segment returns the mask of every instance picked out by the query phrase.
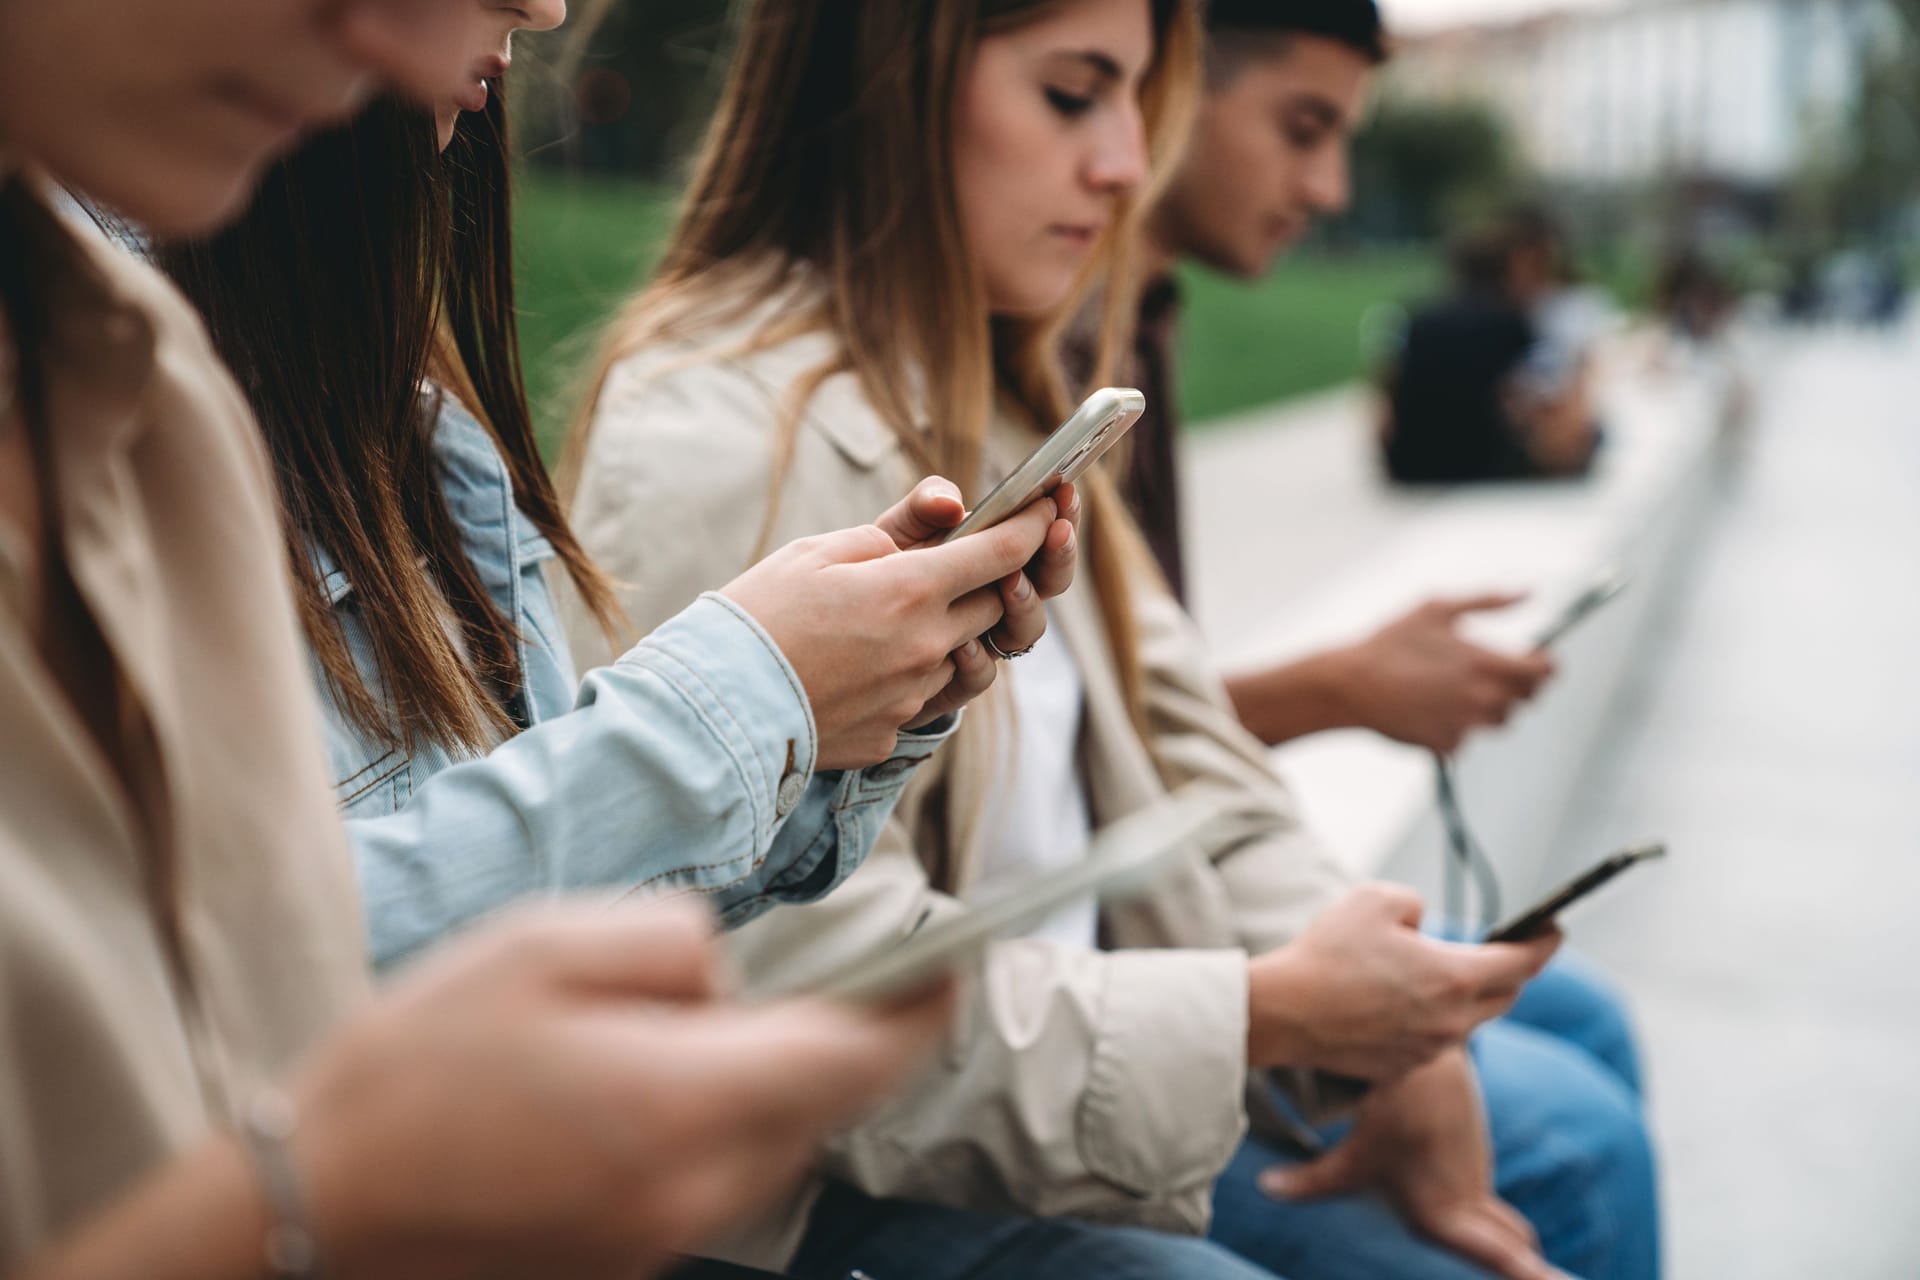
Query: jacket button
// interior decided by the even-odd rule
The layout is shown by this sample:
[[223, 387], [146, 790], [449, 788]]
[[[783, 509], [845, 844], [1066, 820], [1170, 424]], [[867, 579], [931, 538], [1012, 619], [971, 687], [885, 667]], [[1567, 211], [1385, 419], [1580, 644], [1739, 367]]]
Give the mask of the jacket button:
[[776, 798], [776, 817], [785, 818], [799, 804], [805, 793], [807, 780], [798, 772], [789, 772], [783, 778], [778, 786]]

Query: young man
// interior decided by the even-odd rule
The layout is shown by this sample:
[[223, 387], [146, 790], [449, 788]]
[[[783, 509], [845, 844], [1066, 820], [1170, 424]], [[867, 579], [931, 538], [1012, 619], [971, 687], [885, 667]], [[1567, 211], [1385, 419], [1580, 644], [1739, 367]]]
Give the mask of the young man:
[[[1149, 397], [1149, 415], [1135, 429], [1130, 498], [1171, 587], [1185, 600], [1177, 471], [1173, 347], [1179, 300], [1172, 267], [1184, 257], [1245, 280], [1257, 279], [1321, 217], [1343, 211], [1349, 198], [1348, 147], [1387, 49], [1372, 0], [1217, 0], [1210, 8], [1209, 91], [1184, 169], [1151, 219], [1146, 253], [1150, 282], [1142, 294], [1135, 371]], [[1474, 728], [1502, 724], [1553, 672], [1546, 655], [1508, 656], [1468, 643], [1455, 629], [1462, 614], [1512, 605], [1514, 596], [1490, 595], [1428, 603], [1358, 644], [1229, 679], [1229, 690], [1246, 727], [1271, 745], [1333, 728], [1362, 727], [1429, 750], [1451, 754]]]
[[[1460, 1188], [1487, 1181], [1528, 1220], [1523, 1231], [1550, 1263], [1590, 1280], [1641, 1280], [1658, 1275], [1658, 1216], [1651, 1154], [1638, 1104], [1638, 1069], [1630, 1034], [1616, 1001], [1593, 981], [1558, 965], [1537, 981], [1511, 1017], [1483, 1028], [1472, 1051], [1487, 1121], [1483, 1130], [1459, 1081], [1438, 1083], [1430, 1097], [1380, 1097], [1363, 1106], [1352, 1133], [1319, 1160], [1250, 1141], [1235, 1164], [1267, 1165], [1262, 1176], [1224, 1176], [1216, 1192], [1215, 1238], [1299, 1280], [1368, 1276], [1453, 1277], [1530, 1274], [1534, 1250], [1511, 1248], [1515, 1223], [1449, 1212]], [[1151, 417], [1136, 427], [1130, 498], [1176, 594], [1184, 589], [1177, 503], [1173, 347], [1179, 299], [1172, 268], [1184, 257], [1247, 280], [1258, 279], [1319, 217], [1341, 212], [1349, 198], [1348, 148], [1387, 46], [1374, 0], [1214, 0], [1209, 12], [1208, 93], [1185, 164], [1148, 224], [1149, 282], [1141, 296], [1135, 375], [1150, 397]], [[1271, 744], [1333, 727], [1359, 726], [1443, 753], [1479, 725], [1499, 723], [1552, 673], [1545, 656], [1507, 657], [1467, 643], [1454, 629], [1461, 614], [1514, 602], [1491, 597], [1429, 603], [1357, 645], [1233, 679], [1229, 691], [1246, 726]]]

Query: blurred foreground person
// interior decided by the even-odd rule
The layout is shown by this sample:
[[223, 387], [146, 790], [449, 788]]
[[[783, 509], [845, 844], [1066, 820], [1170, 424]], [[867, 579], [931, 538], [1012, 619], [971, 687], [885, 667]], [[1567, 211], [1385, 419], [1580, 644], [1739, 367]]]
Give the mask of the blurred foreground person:
[[719, 1003], [707, 924], [681, 907], [547, 909], [490, 927], [428, 962], [385, 999], [371, 1000], [352, 867], [331, 801], [259, 430], [186, 305], [153, 272], [51, 212], [57, 182], [162, 236], [204, 233], [235, 214], [268, 161], [309, 131], [349, 115], [383, 74], [432, 99], [459, 92], [464, 70], [430, 41], [462, 0], [73, 0], [57, 5], [0, 5], [0, 735], [0, 1274], [92, 1280], [349, 1275], [644, 1275], [800, 1173], [817, 1139], [904, 1075], [946, 1025], [938, 997], [888, 1015], [795, 1005], [743, 1011]]
[[[1207, 90], [1190, 147], [1145, 227], [1149, 259], [1132, 356], [1140, 385], [1152, 389], [1149, 416], [1136, 427], [1129, 491], [1168, 580], [1182, 581], [1177, 447], [1175, 333], [1181, 301], [1173, 267], [1184, 258], [1248, 281], [1263, 277], [1318, 218], [1343, 212], [1349, 200], [1348, 148], [1387, 44], [1373, 0], [1215, 0], [1208, 13]], [[1597, 977], [1573, 961], [1558, 960], [1528, 987], [1512, 1013], [1475, 1037], [1474, 1054], [1487, 1104], [1496, 1186], [1532, 1222], [1548, 1260], [1590, 1279], [1651, 1277], [1659, 1266], [1657, 1207], [1648, 1142], [1638, 1104], [1639, 1057], [1618, 997]], [[1552, 671], [1546, 655], [1507, 656], [1470, 643], [1455, 630], [1463, 613], [1515, 603], [1511, 596], [1428, 603], [1359, 644], [1229, 678], [1226, 685], [1247, 728], [1271, 744], [1328, 728], [1363, 727], [1447, 755], [1473, 730], [1501, 723]], [[1293, 1275], [1471, 1275], [1464, 1262], [1416, 1239], [1378, 1208], [1327, 1218], [1261, 1205], [1248, 1180], [1229, 1177], [1216, 1198], [1216, 1236], [1251, 1256], [1280, 1258]], [[1593, 309], [1566, 287], [1565, 255], [1553, 227], [1522, 211], [1511, 220], [1512, 287], [1557, 347], [1551, 358], [1584, 373]], [[1396, 1181], [1368, 1161], [1365, 1144], [1348, 1144], [1330, 1160], [1272, 1180], [1276, 1189], [1294, 1198]], [[1585, 1163], [1593, 1177], [1554, 1177], [1538, 1136], [1552, 1127], [1562, 1170]], [[1428, 1217], [1416, 1196], [1402, 1195], [1398, 1206], [1416, 1227]], [[1276, 1147], [1241, 1157], [1296, 1163], [1300, 1154]]]

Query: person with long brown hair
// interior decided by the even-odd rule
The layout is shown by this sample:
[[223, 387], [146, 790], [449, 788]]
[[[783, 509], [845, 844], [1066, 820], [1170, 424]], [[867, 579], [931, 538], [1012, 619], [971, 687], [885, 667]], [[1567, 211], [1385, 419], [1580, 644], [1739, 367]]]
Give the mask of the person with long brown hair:
[[[513, 27], [557, 27], [566, 14], [559, 0], [512, 7], [475, 0], [474, 84], [436, 112], [388, 99], [279, 164], [246, 216], [216, 238], [165, 247], [159, 260], [205, 316], [216, 347], [239, 376], [274, 456], [302, 617], [328, 716], [332, 771], [353, 839], [376, 962], [388, 965], [501, 904], [538, 892], [628, 888], [710, 894], [726, 923], [740, 924], [776, 902], [815, 899], [857, 867], [914, 766], [946, 740], [956, 708], [992, 682], [995, 665], [975, 637], [993, 628], [1009, 650], [1031, 643], [1046, 627], [1042, 601], [1071, 583], [1076, 554], [1044, 502], [981, 543], [908, 558], [857, 533], [784, 551], [658, 626], [623, 656], [577, 681], [542, 570], [557, 563], [599, 633], [620, 630], [611, 585], [574, 540], [538, 452], [522, 380], [515, 322], [509, 199], [512, 157], [502, 85]], [[925, 519], [957, 521], [962, 509], [936, 480], [880, 520], [905, 545]], [[1039, 590], [1018, 572], [1031, 556]], [[687, 536], [721, 517], [700, 513]]]
[[469, 20], [472, 0], [68, 0], [0, 6], [0, 1274], [36, 1280], [251, 1280], [338, 1273], [370, 1277], [652, 1275], [684, 1246], [777, 1192], [808, 1162], [820, 1136], [906, 1074], [946, 1025], [938, 998], [890, 1014], [794, 1004], [745, 1010], [721, 1003], [707, 921], [682, 906], [548, 908], [478, 931], [373, 999], [350, 860], [326, 781], [265, 452], [256, 426], [189, 307], [152, 270], [58, 212], [61, 187], [165, 236], [203, 233], [232, 217], [273, 155], [355, 109], [383, 75], [426, 97], [458, 92], [470, 65], [440, 36]]
[[[1481, 1123], [1462, 1043], [1472, 1028], [1507, 1007], [1557, 943], [1470, 948], [1423, 938], [1418, 900], [1394, 887], [1359, 887], [1307, 837], [1261, 746], [1239, 724], [1190, 622], [1169, 595], [1105, 476], [1085, 482], [1083, 543], [1092, 581], [1050, 605], [1055, 627], [912, 785], [868, 865], [825, 902], [772, 914], [729, 940], [749, 975], [872, 955], [991, 885], [1077, 857], [1091, 833], [1195, 780], [1207, 784], [1228, 822], [1145, 902], [1075, 905], [1032, 933], [991, 947], [943, 1071], [832, 1146], [829, 1186], [786, 1224], [795, 1275], [987, 1275], [1020, 1247], [996, 1230], [945, 1231], [933, 1210], [1023, 1212], [1200, 1232], [1222, 1176], [1241, 1177], [1250, 1107], [1265, 1141], [1320, 1142], [1303, 1121], [1331, 1114], [1356, 1076], [1374, 1085], [1364, 1116], [1420, 1120], [1422, 1141], [1454, 1143]], [[1012, 467], [1067, 411], [1056, 338], [1094, 290], [1107, 284], [1106, 360], [1124, 347], [1138, 216], [1177, 155], [1198, 84], [1196, 7], [1175, 0], [765, 0], [745, 7], [737, 58], [658, 277], [617, 321], [574, 450], [579, 480], [573, 515], [586, 547], [634, 585], [621, 599], [643, 623], [669, 614], [771, 541], [835, 524], [874, 495], [934, 469], [979, 488]], [[1358, 1234], [1416, 1275], [1475, 1272], [1376, 1204], [1349, 1199], [1324, 1207], [1270, 1206], [1296, 1225], [1287, 1255], [1248, 1256], [1274, 1273], [1325, 1275], [1321, 1239]], [[1543, 1274], [1525, 1229], [1481, 1176], [1449, 1185], [1447, 1206], [1490, 1236], [1509, 1276]], [[693, 511], [719, 507], [747, 514], [730, 534], [693, 542], [679, 535]]]

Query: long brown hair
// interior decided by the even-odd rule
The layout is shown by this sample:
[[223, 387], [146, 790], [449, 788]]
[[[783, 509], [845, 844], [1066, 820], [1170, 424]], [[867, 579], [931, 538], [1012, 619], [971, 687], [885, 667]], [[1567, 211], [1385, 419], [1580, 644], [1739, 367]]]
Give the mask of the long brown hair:
[[[354, 122], [317, 137], [270, 173], [246, 218], [206, 242], [164, 247], [155, 256], [205, 317], [217, 349], [238, 377], [261, 423], [276, 469], [302, 623], [337, 701], [357, 730], [409, 750], [424, 741], [477, 752], [525, 721], [515, 623], [495, 607], [463, 545], [435, 475], [430, 433], [438, 406], [422, 389], [429, 378], [484, 422], [506, 462], [519, 510], [546, 536], [593, 611], [610, 630], [617, 616], [609, 584], [576, 542], [540, 458], [523, 385], [511, 270], [509, 142], [502, 87], [494, 81], [485, 113], [463, 113], [444, 155], [431, 114], [393, 100], [378, 101]], [[350, 582], [372, 649], [373, 680], [357, 670], [313, 555], [323, 549]]]
[[[595, 391], [618, 361], [655, 342], [737, 322], [789, 293], [814, 300], [761, 330], [753, 345], [771, 346], [802, 332], [824, 330], [838, 339], [838, 357], [800, 382], [784, 416], [773, 471], [776, 489], [763, 530], [769, 532], [806, 401], [834, 373], [850, 370], [917, 466], [974, 490], [989, 420], [1000, 409], [1039, 431], [1061, 421], [1070, 407], [1057, 353], [1061, 333], [1098, 283], [1107, 282], [1099, 378], [1107, 377], [1128, 337], [1138, 217], [1151, 201], [1151, 189], [1131, 200], [1071, 298], [1046, 318], [994, 318], [962, 236], [950, 147], [960, 79], [981, 39], [1037, 19], [1059, 0], [759, 0], [746, 6], [738, 50], [668, 249], [654, 281], [615, 321], [595, 373]], [[1141, 95], [1153, 172], [1164, 181], [1186, 136], [1198, 88], [1200, 36], [1193, 0], [1139, 0], [1151, 6], [1157, 46]], [[1110, 643], [1138, 719], [1141, 685], [1128, 582], [1146, 556], [1112, 485], [1098, 475], [1085, 484], [1088, 532], [1082, 543], [1100, 593]], [[590, 396], [569, 440], [569, 471], [582, 460], [594, 402]], [[931, 407], [931, 431], [923, 430], [921, 407]]]

